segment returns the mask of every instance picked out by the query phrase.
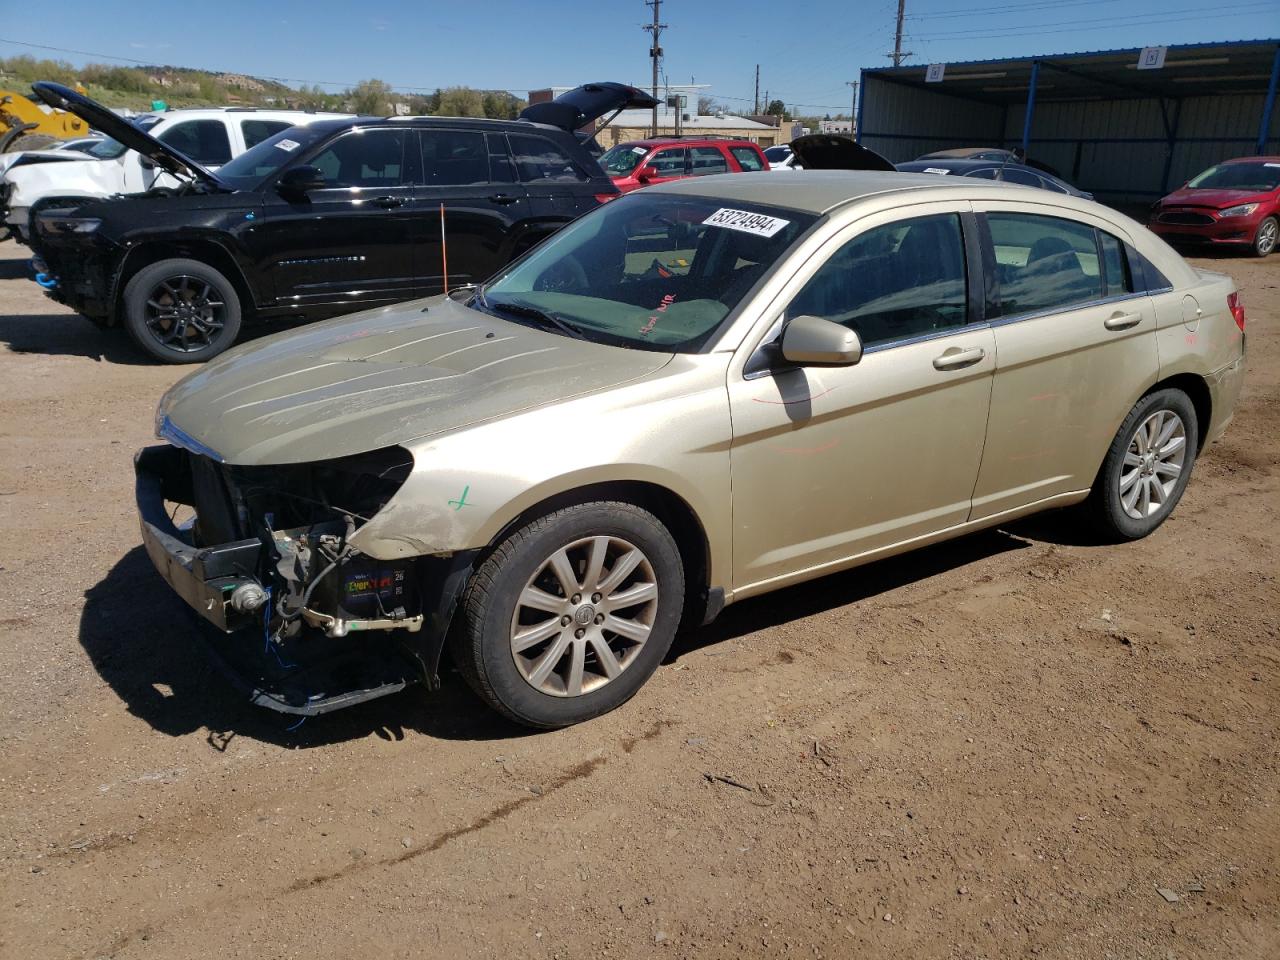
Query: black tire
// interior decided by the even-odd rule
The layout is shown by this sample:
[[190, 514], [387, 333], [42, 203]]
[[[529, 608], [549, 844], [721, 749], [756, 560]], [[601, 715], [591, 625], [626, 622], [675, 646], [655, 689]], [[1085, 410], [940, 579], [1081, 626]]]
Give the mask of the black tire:
[[1261, 258], [1269, 255], [1275, 250], [1280, 242], [1280, 221], [1274, 215], [1265, 218], [1260, 222], [1251, 246], [1253, 256]]
[[[1126, 417], [1110, 447], [1085, 506], [1086, 512], [1104, 538], [1114, 542], [1136, 540], [1149, 535], [1169, 516], [1179, 500], [1190, 478], [1198, 450], [1198, 422], [1195, 408], [1185, 393], [1176, 389], [1162, 389], [1143, 396]], [[1128, 489], [1144, 481], [1144, 468], [1125, 463], [1132, 444], [1137, 445], [1137, 431], [1158, 413], [1173, 414], [1180, 418], [1184, 444], [1183, 455], [1175, 481], [1158, 506], [1153, 503], [1148, 514], [1142, 511], [1139, 503], [1133, 506], [1145, 515], [1136, 518], [1127, 511], [1122, 500], [1122, 485], [1135, 471], [1139, 474]], [[1163, 475], [1156, 471], [1153, 480]]]
[[241, 303], [235, 287], [222, 273], [205, 263], [190, 259], [169, 259], [149, 265], [133, 276], [126, 285], [123, 297], [123, 318], [125, 327], [137, 345], [150, 356], [165, 363], [179, 364], [204, 362], [223, 352], [234, 343], [241, 325]]
[[[684, 573], [678, 548], [669, 532], [654, 515], [630, 503], [604, 501], [566, 507], [529, 523], [508, 536], [476, 570], [465, 592], [450, 638], [453, 660], [474, 691], [491, 707], [520, 724], [545, 729], [564, 727], [604, 714], [630, 699], [656, 669], [667, 652], [678, 627], [684, 604]], [[600, 671], [590, 676], [602, 685], [575, 696], [549, 694], [536, 687], [518, 668], [511, 639], [520, 595], [554, 553], [586, 538], [612, 538], [638, 548], [648, 565], [642, 580], [651, 574], [657, 591], [648, 635], [627, 661], [624, 654], [614, 663], [626, 663], [612, 679], [601, 680], [603, 670], [591, 639], [581, 642]], [[557, 614], [547, 613], [557, 635], [572, 634], [582, 623], [590, 630], [592, 621], [557, 619]], [[550, 652], [557, 639], [551, 636], [542, 651], [534, 648], [533, 655]], [[614, 634], [605, 642], [627, 644], [626, 638]], [[586, 582], [587, 571], [577, 566], [574, 574]], [[595, 636], [608, 637], [607, 619]], [[561, 656], [571, 658], [571, 645]], [[579, 612], [591, 598], [584, 596]]]

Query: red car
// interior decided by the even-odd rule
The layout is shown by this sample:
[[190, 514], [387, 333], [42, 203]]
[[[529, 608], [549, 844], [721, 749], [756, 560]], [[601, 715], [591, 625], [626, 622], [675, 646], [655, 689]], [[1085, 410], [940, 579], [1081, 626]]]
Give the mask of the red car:
[[622, 194], [647, 185], [693, 176], [728, 173], [768, 171], [769, 165], [758, 145], [744, 140], [686, 138], [655, 138], [621, 143], [608, 150], [600, 159], [600, 163]]
[[1172, 244], [1206, 243], [1247, 248], [1256, 256], [1265, 257], [1275, 249], [1280, 232], [1280, 156], [1233, 159], [1209, 168], [1157, 203], [1152, 209], [1148, 224], [1150, 229]]

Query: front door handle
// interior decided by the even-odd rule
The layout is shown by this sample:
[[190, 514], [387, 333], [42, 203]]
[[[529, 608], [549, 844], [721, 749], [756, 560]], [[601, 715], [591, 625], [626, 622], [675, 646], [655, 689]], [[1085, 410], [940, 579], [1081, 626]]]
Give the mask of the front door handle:
[[946, 371], [964, 368], [976, 364], [985, 358], [985, 350], [981, 348], [975, 348], [964, 350], [953, 347], [934, 359], [932, 364], [937, 370]]
[[403, 205], [407, 202], [405, 198], [390, 196], [380, 196], [372, 199], [371, 202], [377, 206], [388, 209], [398, 207]]
[[518, 202], [519, 197], [501, 193], [490, 195], [489, 200], [496, 204], [505, 205]]
[[1115, 331], [1128, 329], [1137, 325], [1141, 322], [1141, 314], [1137, 313], [1116, 313], [1103, 322], [1106, 329]]

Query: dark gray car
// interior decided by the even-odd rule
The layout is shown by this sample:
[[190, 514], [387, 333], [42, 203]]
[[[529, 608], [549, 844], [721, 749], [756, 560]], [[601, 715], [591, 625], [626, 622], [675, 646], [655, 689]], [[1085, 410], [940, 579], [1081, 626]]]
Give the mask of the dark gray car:
[[1093, 194], [1082, 190], [1047, 172], [1014, 162], [999, 162], [991, 160], [971, 159], [933, 158], [905, 162], [895, 165], [899, 172], [930, 173], [998, 180], [1045, 189], [1055, 192], [1092, 200]]

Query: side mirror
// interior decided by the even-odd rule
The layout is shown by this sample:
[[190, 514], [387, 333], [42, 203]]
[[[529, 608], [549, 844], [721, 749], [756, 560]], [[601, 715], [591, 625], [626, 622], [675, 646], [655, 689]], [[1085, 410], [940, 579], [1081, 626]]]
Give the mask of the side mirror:
[[782, 356], [786, 361], [799, 365], [817, 365], [846, 366], [858, 363], [862, 355], [862, 346], [858, 334], [849, 328], [825, 319], [807, 315], [803, 315], [789, 320], [783, 332], [781, 343]]
[[638, 173], [636, 178], [641, 182], [648, 182], [658, 178], [660, 174], [656, 166], [649, 165], [641, 168]]
[[278, 187], [281, 192], [296, 194], [305, 194], [310, 191], [324, 188], [327, 182], [324, 173], [316, 167], [308, 165], [301, 165], [288, 170], [279, 178]]

